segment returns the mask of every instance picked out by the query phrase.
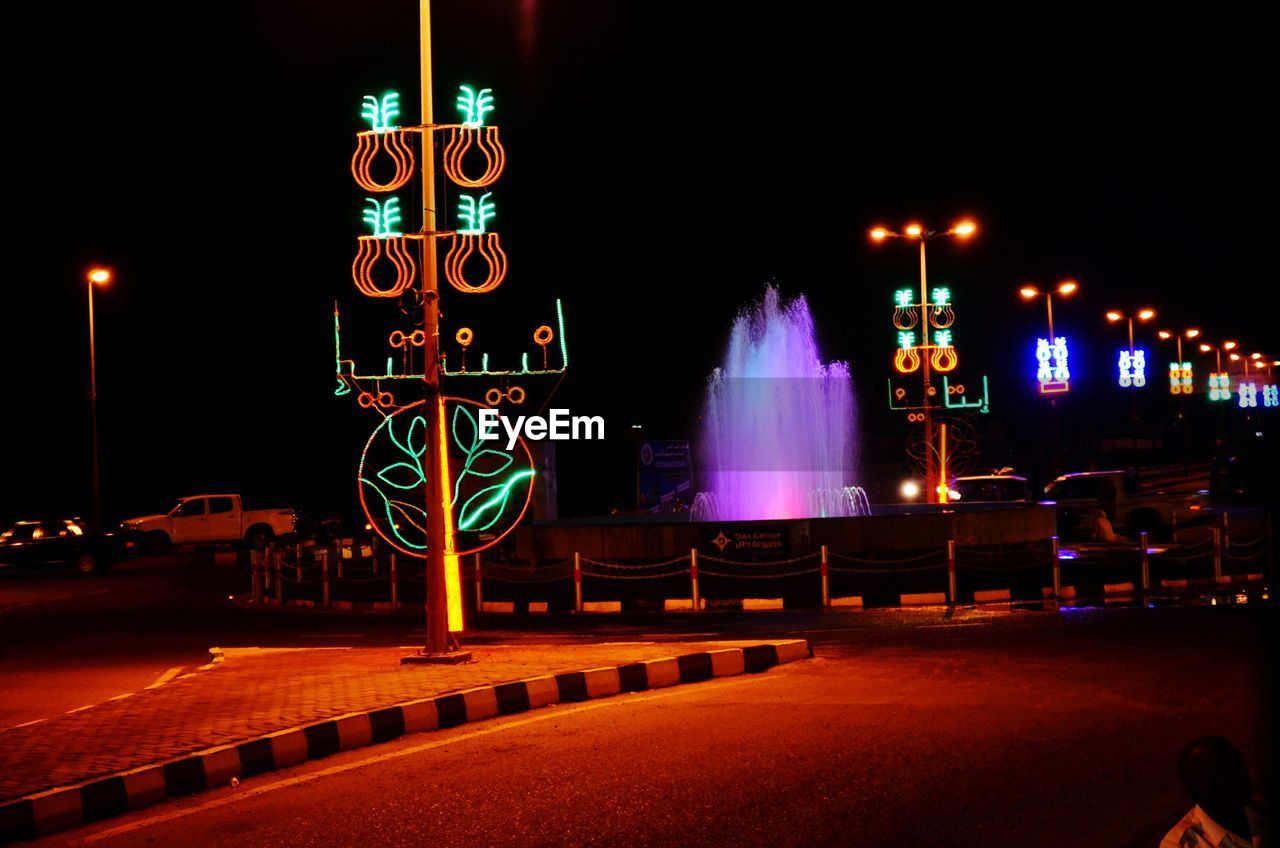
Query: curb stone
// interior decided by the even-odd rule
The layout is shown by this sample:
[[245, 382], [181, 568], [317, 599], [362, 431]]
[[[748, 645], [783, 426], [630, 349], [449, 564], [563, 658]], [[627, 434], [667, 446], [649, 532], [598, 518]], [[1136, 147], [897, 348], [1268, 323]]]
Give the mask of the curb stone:
[[[229, 784], [231, 780], [247, 778], [410, 734], [452, 727], [497, 716], [514, 714], [558, 703], [570, 703], [747, 673], [758, 673], [778, 665], [813, 656], [807, 640], [799, 639], [714, 650], [489, 685], [346, 715], [280, 731], [238, 743], [216, 747], [168, 761], [30, 795], [0, 806], [0, 843], [39, 837], [127, 813], [172, 798], [182, 797]], [[222, 661], [222, 650], [211, 649], [215, 662]]]

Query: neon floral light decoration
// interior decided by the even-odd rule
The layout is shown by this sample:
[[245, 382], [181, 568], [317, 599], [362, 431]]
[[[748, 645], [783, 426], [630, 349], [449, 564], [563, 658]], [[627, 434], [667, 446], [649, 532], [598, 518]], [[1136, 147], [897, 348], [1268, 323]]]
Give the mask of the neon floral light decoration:
[[1175, 395], [1184, 394], [1193, 394], [1193, 370], [1191, 362], [1169, 362], [1169, 373], [1170, 393]]
[[1132, 353], [1128, 350], [1120, 350], [1118, 365], [1119, 375], [1118, 382], [1120, 387], [1127, 388], [1143, 388], [1146, 384], [1146, 352], [1142, 349], [1135, 349]]
[[1052, 347], [1048, 339], [1042, 338], [1037, 339], [1036, 355], [1037, 363], [1037, 379], [1041, 394], [1065, 393], [1070, 390], [1070, 372], [1068, 362], [1068, 346], [1065, 337], [1055, 337]]
[[1273, 384], [1265, 384], [1263, 387], [1263, 405], [1267, 408], [1274, 408], [1280, 405], [1280, 387]]
[[1210, 372], [1208, 383], [1209, 389], [1209, 400], [1216, 402], [1226, 401], [1230, 400], [1232, 392], [1230, 386], [1230, 379], [1228, 373], [1224, 372]]
[[[498, 234], [486, 231], [487, 222], [496, 215], [490, 194], [486, 193], [477, 199], [469, 195], [462, 195], [459, 199], [458, 217], [466, 224], [454, 234], [452, 243], [444, 259], [445, 277], [456, 290], [470, 294], [482, 294], [496, 289], [506, 276], [507, 257], [501, 247]], [[474, 257], [481, 259], [486, 267], [486, 276], [478, 283], [471, 282], [465, 275], [466, 264]]]
[[[482, 89], [477, 92], [469, 86], [462, 85], [455, 104], [464, 117], [462, 125], [451, 127], [449, 140], [444, 150], [442, 160], [443, 169], [450, 180], [463, 187], [475, 188], [489, 186], [500, 176], [505, 166], [505, 151], [500, 142], [497, 128], [484, 126], [485, 115], [494, 109], [491, 89]], [[464, 159], [474, 147], [484, 158], [485, 167], [479, 176], [473, 177], [467, 175], [464, 169]]]
[[1237, 387], [1238, 399], [1238, 404], [1240, 408], [1257, 408], [1257, 385], [1252, 382], [1240, 382]]
[[[351, 162], [351, 171], [356, 182], [367, 191], [376, 192], [392, 191], [405, 185], [412, 176], [414, 168], [414, 153], [406, 137], [406, 131], [395, 126], [390, 122], [400, 114], [398, 93], [390, 91], [379, 98], [367, 94], [363, 99], [361, 115], [371, 126], [370, 130], [357, 133], [357, 147]], [[372, 176], [372, 167], [379, 154], [384, 152], [389, 156], [394, 167], [393, 175], [388, 182], [380, 182]]]

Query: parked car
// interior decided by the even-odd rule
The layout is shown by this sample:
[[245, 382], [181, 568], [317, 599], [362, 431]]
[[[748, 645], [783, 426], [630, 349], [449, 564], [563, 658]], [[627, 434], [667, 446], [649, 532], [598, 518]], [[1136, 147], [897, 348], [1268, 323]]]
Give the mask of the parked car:
[[952, 500], [962, 504], [969, 503], [985, 503], [1026, 501], [1028, 497], [1027, 478], [1010, 474], [991, 474], [968, 476], [956, 478], [949, 485]]
[[1114, 526], [1132, 538], [1145, 531], [1157, 537], [1174, 526], [1174, 515], [1193, 515], [1208, 507], [1208, 490], [1195, 488], [1193, 484], [1179, 485], [1175, 482], [1160, 486], [1142, 485], [1136, 473], [1118, 470], [1081, 472], [1062, 475], [1047, 485], [1044, 490], [1046, 498], [1058, 504], [1058, 532], [1065, 538], [1082, 539], [1091, 537], [1094, 523], [1105, 499], [1114, 494]]
[[244, 510], [239, 494], [204, 494], [181, 498], [168, 513], [128, 519], [121, 523], [122, 529], [142, 540], [148, 552], [155, 553], [163, 552], [171, 545], [201, 545], [221, 543], [242, 542], [256, 549], [264, 548], [272, 539], [293, 534], [296, 527], [296, 513], [291, 509]]
[[0, 534], [0, 569], [55, 566], [71, 566], [78, 572], [85, 574], [105, 571], [115, 562], [126, 558], [130, 553], [127, 540], [121, 534], [95, 532], [77, 517], [68, 519], [20, 521]]

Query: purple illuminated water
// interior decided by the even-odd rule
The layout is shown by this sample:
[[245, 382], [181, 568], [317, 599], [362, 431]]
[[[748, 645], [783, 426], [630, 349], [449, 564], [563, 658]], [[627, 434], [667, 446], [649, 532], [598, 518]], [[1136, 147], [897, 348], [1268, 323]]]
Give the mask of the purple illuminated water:
[[848, 363], [823, 363], [816, 344], [813, 318], [803, 295], [785, 304], [776, 289], [769, 287], [760, 303], [744, 308], [734, 321], [726, 357], [709, 379], [701, 444], [706, 490], [694, 500], [693, 520], [744, 520], [843, 516], [869, 513], [865, 495], [855, 484], [855, 413]]

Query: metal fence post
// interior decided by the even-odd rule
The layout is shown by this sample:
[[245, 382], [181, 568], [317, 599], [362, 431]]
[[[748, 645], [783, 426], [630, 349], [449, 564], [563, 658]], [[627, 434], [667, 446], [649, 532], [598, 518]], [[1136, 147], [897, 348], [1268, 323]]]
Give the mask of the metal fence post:
[[[339, 555], [335, 557], [336, 563], [336, 575], [337, 579], [342, 579], [343, 573], [343, 558]], [[324, 551], [326, 563], [328, 562], [329, 556], [329, 551], [326, 547]]]
[[580, 614], [583, 610], [582, 577], [580, 553], [575, 551], [573, 555], [573, 574], [575, 597], [575, 604], [574, 611]]
[[475, 587], [476, 613], [483, 613], [483, 596], [481, 555], [478, 551], [474, 557], [474, 575]]
[[696, 548], [690, 548], [691, 601], [694, 613], [700, 611], [701, 604], [699, 583], [698, 566], [698, 553]]
[[949, 601], [952, 606], [958, 602], [957, 593], [956, 552], [954, 540], [948, 540], [946, 546]]
[[397, 558], [395, 552], [391, 552], [389, 556], [390, 597], [391, 609], [395, 611], [398, 607], [397, 563]]
[[1220, 583], [1222, 579], [1222, 555], [1223, 551], [1222, 538], [1222, 531], [1218, 528], [1212, 528], [1213, 548], [1213, 577], [1215, 584]]
[[1055, 600], [1060, 598], [1062, 592], [1061, 585], [1061, 563], [1059, 545], [1059, 537], [1055, 535], [1051, 537], [1052, 567], [1052, 582], [1053, 596]]
[[322, 549], [316, 552], [321, 556], [321, 578], [322, 594], [321, 603], [323, 608], [327, 609], [330, 605], [330, 563], [327, 550]]
[[275, 594], [275, 602], [277, 606], [282, 606], [284, 601], [283, 597], [282, 566], [283, 551], [276, 551], [273, 560], [273, 579]]
[[251, 574], [252, 598], [255, 605], [260, 604], [262, 599], [262, 567], [261, 560], [265, 554], [265, 552], [252, 551], [251, 556]]
[[1148, 594], [1150, 590], [1150, 565], [1148, 547], [1148, 532], [1142, 531], [1139, 535], [1141, 574], [1141, 590], [1144, 595]]
[[821, 597], [822, 605], [825, 608], [830, 607], [829, 570], [829, 565], [828, 546], [824, 543], [820, 548]]
[[1230, 544], [1229, 513], [1224, 510], [1221, 517], [1222, 534], [1224, 547], [1229, 550]]

